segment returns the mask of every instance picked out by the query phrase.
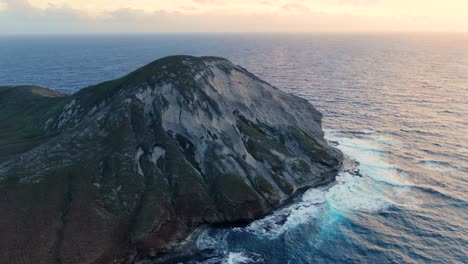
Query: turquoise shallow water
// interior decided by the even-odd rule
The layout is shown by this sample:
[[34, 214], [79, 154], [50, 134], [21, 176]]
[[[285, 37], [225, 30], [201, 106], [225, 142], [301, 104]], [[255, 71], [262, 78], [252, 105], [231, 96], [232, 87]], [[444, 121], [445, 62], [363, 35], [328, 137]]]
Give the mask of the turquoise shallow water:
[[357, 263], [468, 263], [468, 35], [166, 35], [53, 36], [47, 37], [0, 37], [0, 85], [15, 84], [35, 84], [70, 92], [76, 91], [80, 88], [123, 75], [159, 57], [175, 54], [214, 55], [226, 57], [239, 64], [281, 89], [308, 99], [324, 113], [324, 126], [328, 139], [338, 142], [343, 152], [359, 162], [363, 178], [341, 173], [335, 185], [307, 191], [292, 204], [244, 228], [205, 230], [198, 242], [199, 246], [214, 254], [206, 263]]

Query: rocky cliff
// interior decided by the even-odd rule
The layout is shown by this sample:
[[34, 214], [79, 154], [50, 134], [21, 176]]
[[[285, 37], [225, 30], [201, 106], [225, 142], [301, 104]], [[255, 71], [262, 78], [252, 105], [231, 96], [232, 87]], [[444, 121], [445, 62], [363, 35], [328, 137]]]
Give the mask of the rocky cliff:
[[133, 248], [141, 255], [166, 252], [198, 226], [205, 224], [224, 224], [248, 222], [263, 215], [279, 205], [301, 188], [320, 185], [332, 181], [341, 164], [341, 153], [325, 143], [321, 126], [321, 114], [305, 100], [281, 91], [225, 59], [210, 57], [173, 56], [158, 60], [122, 78], [83, 89], [71, 96], [43, 88], [30, 86], [0, 87], [0, 188], [0, 263], [110, 263], [122, 256], [126, 249]]

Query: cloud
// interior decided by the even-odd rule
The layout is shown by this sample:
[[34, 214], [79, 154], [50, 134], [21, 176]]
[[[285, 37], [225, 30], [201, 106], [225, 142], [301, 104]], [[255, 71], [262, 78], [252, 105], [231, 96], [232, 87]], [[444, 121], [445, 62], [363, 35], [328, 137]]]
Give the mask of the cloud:
[[[306, 1], [276, 0], [263, 0], [284, 11], [276, 13], [267, 11], [254, 13], [239, 12], [235, 13], [224, 12], [217, 9], [213, 11], [203, 11], [202, 7], [196, 6], [192, 0], [187, 5], [187, 9], [195, 7], [202, 11], [193, 12], [189, 11], [185, 12], [181, 9], [173, 9], [178, 11], [161, 10], [149, 12], [141, 9], [127, 8], [101, 12], [93, 15], [83, 10], [77, 9], [64, 5], [57, 6], [51, 5], [41, 8], [32, 7], [27, 0], [0, 0], [4, 5], [4, 9], [0, 11], [0, 34], [79, 33], [106, 32], [369, 32], [392, 31], [446, 31], [451, 30], [468, 31], [468, 21], [464, 19], [445, 20], [428, 17], [381, 16], [340, 14], [333, 14], [311, 10], [303, 5]], [[332, 0], [336, 1], [345, 1], [349, 4], [371, 4], [371, 0]], [[175, 7], [179, 6], [184, 2], [180, 1]]]
[[3, 0], [3, 2], [7, 4], [9, 8], [14, 8], [26, 10], [31, 8], [31, 6], [28, 0]]
[[283, 9], [287, 11], [302, 12], [309, 12], [310, 10], [310, 9], [302, 4], [301, 4], [297, 2], [290, 2], [292, 3], [288, 3], [282, 6]]
[[349, 5], [361, 6], [366, 5], [374, 5], [382, 1], [380, 0], [339, 0], [339, 3]]
[[178, 8], [182, 11], [196, 11], [200, 9], [194, 6], [184, 5], [179, 5]]
[[215, 5], [219, 6], [221, 5], [225, 5], [225, 2], [221, 0], [192, 0], [194, 3], [208, 5]]
[[[6, 5], [6, 9], [13, 10], [15, 10], [23, 12], [31, 12], [35, 11], [35, 7], [31, 6], [28, 0], [3, 0], [3, 4], [4, 2]], [[0, 2], [1, 4], [1, 0]]]

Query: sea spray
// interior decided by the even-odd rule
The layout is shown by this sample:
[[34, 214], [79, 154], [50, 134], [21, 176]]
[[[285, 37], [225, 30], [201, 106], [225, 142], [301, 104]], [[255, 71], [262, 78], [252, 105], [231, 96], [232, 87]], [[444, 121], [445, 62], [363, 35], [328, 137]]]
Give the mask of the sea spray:
[[[336, 177], [336, 181], [326, 186], [310, 189], [306, 191], [292, 203], [273, 212], [269, 215], [253, 222], [245, 227], [240, 227], [207, 231], [200, 237], [198, 243], [203, 249], [210, 248], [222, 254], [223, 263], [256, 263], [260, 259], [269, 260], [268, 256], [263, 256], [259, 252], [253, 253], [248, 246], [250, 240], [265, 244], [266, 248], [282, 240], [292, 239], [288, 234], [308, 230], [308, 243], [319, 251], [323, 242], [341, 236], [338, 226], [345, 224], [358, 214], [374, 214], [388, 209], [396, 204], [403, 203], [399, 196], [407, 196], [407, 188], [403, 188], [410, 182], [388, 162], [386, 147], [394, 143], [380, 136], [374, 131], [365, 131], [361, 133], [342, 133], [334, 131], [327, 131], [326, 138], [333, 143], [349, 157], [342, 172]], [[211, 263], [209, 259], [206, 263]]]

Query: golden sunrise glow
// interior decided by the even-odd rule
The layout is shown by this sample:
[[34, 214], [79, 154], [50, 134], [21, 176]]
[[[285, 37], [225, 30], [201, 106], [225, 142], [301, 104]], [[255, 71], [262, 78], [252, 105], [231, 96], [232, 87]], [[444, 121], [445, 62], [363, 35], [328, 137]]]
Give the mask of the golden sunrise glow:
[[468, 20], [467, 9], [468, 11], [468, 1], [464, 0], [345, 0], [298, 0], [294, 1], [282, 0], [198, 0], [141, 0], [137, 1], [127, 0], [29, 0], [30, 4], [36, 7], [45, 8], [52, 6], [60, 7], [65, 6], [80, 10], [91, 10], [95, 12], [103, 12], [126, 8], [142, 10], [150, 12], [163, 10], [176, 12], [189, 13], [207, 12], [205, 13], [218, 12], [236, 14], [268, 13], [285, 14], [293, 12], [309, 10], [315, 12], [323, 12], [335, 14], [346, 14], [376, 16], [395, 16], [408, 15], [413, 16], [417, 15], [441, 18], [462, 18]]
[[[339, 31], [413, 31], [446, 32], [468, 32], [468, 0], [170, 0], [14, 0], [0, 0], [0, 22], [20, 21], [19, 16], [32, 10], [43, 15], [34, 19], [46, 23], [50, 16], [59, 16], [63, 11], [66, 15], [75, 14], [68, 22], [73, 21], [74, 27], [83, 27], [72, 19], [78, 17], [83, 25], [89, 19], [89, 24], [100, 25], [102, 31], [118, 31], [117, 24], [125, 24], [125, 31], [178, 32], [182, 31], [211, 32], [245, 32], [249, 31], [260, 32], [316, 32]], [[154, 21], [162, 22], [156, 26], [149, 26]]]

